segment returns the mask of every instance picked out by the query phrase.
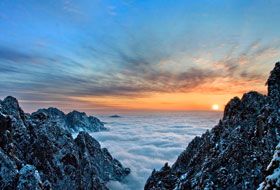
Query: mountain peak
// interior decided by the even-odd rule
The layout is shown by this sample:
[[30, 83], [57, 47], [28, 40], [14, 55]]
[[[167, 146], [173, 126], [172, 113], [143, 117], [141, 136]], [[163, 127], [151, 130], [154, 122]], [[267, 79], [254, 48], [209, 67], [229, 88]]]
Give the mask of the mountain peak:
[[17, 118], [21, 118], [24, 122], [25, 118], [24, 113], [20, 106], [19, 105], [18, 101], [15, 97], [9, 96], [7, 96], [1, 103], [1, 107], [0, 107], [3, 113], [9, 115], [11, 115]]
[[2, 104], [9, 105], [11, 107], [15, 108], [19, 108], [19, 104], [17, 99], [15, 97], [11, 96], [7, 96], [2, 102]]
[[106, 130], [103, 123], [98, 119], [96, 117], [90, 116], [86, 116], [88, 115], [84, 112], [81, 112], [74, 110], [73, 111], [66, 114], [66, 123], [69, 127], [70, 128], [75, 131], [80, 131], [82, 130], [89, 131], [93, 129], [96, 131]]
[[268, 96], [272, 97], [273, 98], [279, 99], [280, 97], [280, 62], [277, 62], [275, 65], [274, 69], [270, 72], [270, 75], [266, 83], [268, 86]]

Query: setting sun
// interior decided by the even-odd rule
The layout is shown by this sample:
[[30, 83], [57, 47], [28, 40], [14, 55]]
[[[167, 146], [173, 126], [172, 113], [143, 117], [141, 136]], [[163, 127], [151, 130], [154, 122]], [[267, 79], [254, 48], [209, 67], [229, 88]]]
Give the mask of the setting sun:
[[219, 110], [219, 105], [217, 104], [213, 104], [212, 106], [212, 110], [216, 110], [215, 111]]

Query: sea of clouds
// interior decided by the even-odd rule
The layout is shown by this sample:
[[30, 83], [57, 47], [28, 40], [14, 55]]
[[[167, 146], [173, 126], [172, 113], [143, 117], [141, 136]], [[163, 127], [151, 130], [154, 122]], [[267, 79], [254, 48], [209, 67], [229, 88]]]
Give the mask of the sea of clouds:
[[147, 179], [154, 168], [158, 170], [167, 162], [171, 164], [176, 160], [178, 156], [186, 147], [189, 142], [196, 136], [200, 135], [217, 124], [220, 117], [221, 117], [221, 113], [217, 112], [176, 112], [168, 113], [137, 113], [123, 114], [118, 118], [114, 118], [106, 116], [98, 116], [102, 121], [106, 122], [105, 126], [111, 130], [108, 131], [93, 133], [90, 134], [101, 143], [102, 147], [106, 147], [112, 155], [122, 163], [124, 167], [128, 167], [131, 169], [131, 173], [122, 183], [113, 181], [108, 183], [109, 189], [116, 190], [142, 190]]

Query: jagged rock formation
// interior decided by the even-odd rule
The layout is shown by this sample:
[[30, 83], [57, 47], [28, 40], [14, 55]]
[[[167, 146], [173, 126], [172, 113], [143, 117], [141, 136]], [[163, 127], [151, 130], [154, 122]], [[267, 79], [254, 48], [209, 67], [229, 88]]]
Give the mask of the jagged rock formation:
[[22, 109], [20, 108], [16, 99], [12, 97], [8, 97], [0, 102], [0, 189], [45, 189], [103, 189], [107, 189], [106, 184], [109, 180], [116, 180], [120, 181], [131, 172], [129, 169], [122, 166], [120, 162], [112, 157], [107, 149], [101, 147], [97, 141], [86, 132], [80, 132], [76, 139], [73, 139], [71, 133], [63, 128], [55, 118], [65, 115], [57, 109], [48, 109], [49, 113], [47, 114], [42, 110], [30, 115], [24, 113]]
[[200, 137], [197, 137], [191, 141], [185, 151], [180, 155], [175, 163], [170, 168], [167, 164], [159, 171], [153, 171], [146, 183], [145, 190], [154, 189], [162, 190], [169, 189], [231, 189], [235, 190], [244, 189], [257, 189], [262, 182], [260, 189], [280, 189], [279, 178], [279, 151], [275, 152], [274, 158], [271, 162], [275, 148], [279, 141], [280, 117], [280, 63], [276, 63], [275, 67], [272, 72], [267, 82], [268, 88], [268, 96], [263, 95], [256, 92], [251, 92], [244, 94], [242, 98], [235, 97], [226, 105], [223, 118], [211, 131], [208, 131]]
[[91, 116], [88, 117], [84, 112], [72, 111], [66, 115], [66, 125], [70, 128], [75, 131], [81, 131], [81, 130], [85, 131], [89, 131], [89, 130], [93, 131], [97, 131], [106, 130], [106, 129], [104, 126], [104, 125], [98, 118]]
[[81, 131], [94, 132], [106, 130], [108, 129], [104, 127], [103, 121], [102, 123], [98, 118], [92, 116], [88, 116], [83, 112], [79, 112], [75, 110], [67, 114], [65, 114], [61, 111], [59, 109], [50, 107], [51, 108], [44, 109], [40, 109], [37, 111], [31, 114], [31, 118], [36, 120], [37, 119], [41, 120], [40, 116], [41, 117], [45, 118], [45, 121], [59, 123], [59, 125], [65, 129], [70, 131], [71, 132], [79, 132]]

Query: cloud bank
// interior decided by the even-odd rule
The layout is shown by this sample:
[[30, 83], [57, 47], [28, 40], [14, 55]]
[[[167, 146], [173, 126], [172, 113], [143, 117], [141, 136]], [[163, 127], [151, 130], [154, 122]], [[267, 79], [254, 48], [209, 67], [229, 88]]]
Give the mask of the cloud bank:
[[122, 162], [124, 166], [132, 168], [131, 175], [128, 176], [123, 183], [115, 182], [109, 182], [108, 187], [113, 190], [129, 190], [133, 189], [138, 190], [143, 189], [145, 183], [148, 177], [154, 168], [159, 169], [163, 166], [165, 162], [173, 163], [177, 158], [178, 155], [185, 149], [188, 142], [198, 135], [200, 135], [208, 129], [216, 124], [221, 114], [217, 112], [207, 113], [199, 112], [195, 113], [189, 112], [179, 113], [167, 113], [133, 114], [124, 115], [120, 118], [112, 118], [104, 116], [99, 117], [106, 122], [106, 127], [110, 127], [110, 131], [90, 134], [94, 137], [101, 143], [102, 147], [108, 148], [112, 155]]

